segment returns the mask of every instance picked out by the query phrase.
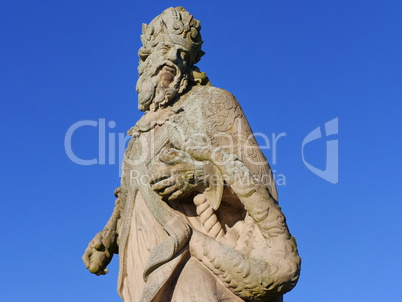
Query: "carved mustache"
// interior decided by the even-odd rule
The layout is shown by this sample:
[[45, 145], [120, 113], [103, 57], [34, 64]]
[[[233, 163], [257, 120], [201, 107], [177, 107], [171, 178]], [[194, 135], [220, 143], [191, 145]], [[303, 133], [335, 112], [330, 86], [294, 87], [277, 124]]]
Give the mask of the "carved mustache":
[[168, 71], [172, 73], [175, 76], [180, 73], [180, 71], [179, 67], [172, 62], [167, 60], [165, 60], [153, 66], [149, 64], [143, 63], [138, 69], [140, 77], [144, 76], [149, 77], [153, 77], [157, 75], [161, 72], [164, 71]]

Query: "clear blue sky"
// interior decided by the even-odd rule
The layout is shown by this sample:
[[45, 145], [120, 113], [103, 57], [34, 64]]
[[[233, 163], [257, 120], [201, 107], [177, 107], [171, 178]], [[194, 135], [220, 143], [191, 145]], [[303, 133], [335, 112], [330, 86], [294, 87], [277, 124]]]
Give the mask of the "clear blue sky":
[[[142, 115], [137, 110], [136, 80], [137, 54], [140, 43], [141, 23], [148, 23], [167, 7], [183, 5], [202, 22], [205, 56], [198, 66], [208, 74], [214, 85], [232, 92], [240, 102], [254, 130], [267, 135], [286, 133], [277, 143], [276, 163], [272, 166], [278, 176], [286, 178], [286, 184], [278, 187], [280, 202], [292, 233], [297, 239], [303, 261], [300, 281], [296, 288], [285, 297], [286, 302], [399, 301], [402, 264], [401, 140], [402, 86], [401, 61], [402, 1], [343, 0], [235, 1], [35, 1], [3, 1], [0, 12], [0, 67], [1, 207], [1, 253], [0, 301], [120, 301], [116, 292], [117, 258], [111, 263], [109, 275], [97, 277], [87, 272], [80, 258], [89, 240], [103, 227], [112, 211], [114, 200], [113, 191], [119, 184], [119, 168], [107, 149], [105, 165], [82, 166], [71, 161], [65, 152], [64, 139], [69, 126], [83, 120], [115, 122], [115, 128], [106, 127], [106, 147], [110, 145], [109, 134], [125, 133]], [[339, 143], [339, 182], [333, 184], [317, 176], [307, 168], [302, 159], [302, 142], [309, 132], [338, 117], [339, 133], [333, 136]], [[87, 126], [77, 130], [73, 137], [72, 149], [82, 159], [98, 158], [98, 128]], [[325, 168], [326, 138], [305, 145], [304, 154], [307, 162], [321, 169]], [[272, 149], [266, 149], [266, 156], [272, 161]]]

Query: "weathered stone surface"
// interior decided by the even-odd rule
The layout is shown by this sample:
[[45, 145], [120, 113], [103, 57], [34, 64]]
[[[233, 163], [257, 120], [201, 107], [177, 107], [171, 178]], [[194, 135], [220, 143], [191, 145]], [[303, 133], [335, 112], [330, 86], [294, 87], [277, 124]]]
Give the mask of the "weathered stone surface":
[[278, 198], [270, 167], [254, 138], [251, 129], [237, 100], [227, 91], [211, 86], [207, 77], [194, 66], [203, 54], [201, 47], [200, 23], [183, 8], [168, 8], [148, 25], [143, 25], [142, 46], [139, 51], [140, 61], [137, 89], [139, 96], [139, 109], [147, 113], [128, 131], [132, 138], [125, 154], [121, 187], [114, 192], [117, 198], [113, 214], [103, 230], [91, 241], [83, 257], [86, 266], [93, 273], [99, 275], [107, 273], [106, 267], [116, 252], [120, 254], [119, 294], [125, 302], [177, 301], [282, 301], [282, 295], [294, 287], [300, 273], [300, 260], [294, 238], [290, 235], [284, 216], [277, 202]]

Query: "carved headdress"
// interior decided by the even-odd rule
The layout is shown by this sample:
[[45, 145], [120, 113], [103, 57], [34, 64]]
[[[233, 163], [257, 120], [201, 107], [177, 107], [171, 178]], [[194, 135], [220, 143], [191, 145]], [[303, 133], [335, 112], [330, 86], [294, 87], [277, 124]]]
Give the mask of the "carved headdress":
[[151, 52], [154, 47], [160, 43], [179, 45], [189, 53], [189, 66], [196, 64], [205, 53], [200, 49], [203, 42], [200, 33], [201, 28], [200, 21], [194, 19], [192, 15], [182, 7], [175, 8], [171, 7], [162, 12], [161, 14], [151, 21], [150, 25], [143, 24], [141, 39], [144, 46], [140, 48], [139, 53], [140, 58], [144, 61]]

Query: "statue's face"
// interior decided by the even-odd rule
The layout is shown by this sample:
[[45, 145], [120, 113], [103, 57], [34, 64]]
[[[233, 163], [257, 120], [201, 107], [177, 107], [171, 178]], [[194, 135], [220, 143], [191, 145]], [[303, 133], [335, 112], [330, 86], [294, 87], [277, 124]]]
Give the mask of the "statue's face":
[[179, 46], [161, 42], [157, 45], [147, 57], [142, 57], [138, 68], [139, 76], [136, 89], [139, 95], [139, 110], [155, 110], [161, 107], [165, 107], [186, 88], [187, 83], [185, 73], [187, 66], [187, 59], [188, 53]]

